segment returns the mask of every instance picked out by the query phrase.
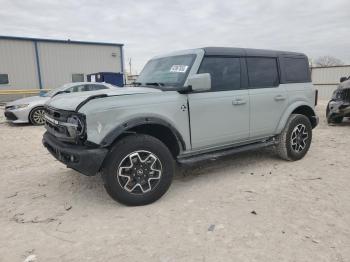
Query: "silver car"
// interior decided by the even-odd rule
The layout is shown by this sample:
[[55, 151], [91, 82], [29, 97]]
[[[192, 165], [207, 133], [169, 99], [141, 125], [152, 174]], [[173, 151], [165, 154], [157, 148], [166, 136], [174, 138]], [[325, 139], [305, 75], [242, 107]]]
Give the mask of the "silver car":
[[119, 87], [106, 83], [82, 82], [76, 82], [74, 83], [69, 83], [55, 89], [54, 89], [47, 93], [37, 96], [29, 97], [13, 101], [6, 104], [4, 113], [7, 120], [11, 122], [16, 124], [23, 123], [30, 123], [34, 125], [43, 125], [45, 121], [44, 118], [44, 104], [50, 99], [56, 95], [63, 93], [72, 93], [79, 92], [94, 91], [108, 89], [114, 89]]

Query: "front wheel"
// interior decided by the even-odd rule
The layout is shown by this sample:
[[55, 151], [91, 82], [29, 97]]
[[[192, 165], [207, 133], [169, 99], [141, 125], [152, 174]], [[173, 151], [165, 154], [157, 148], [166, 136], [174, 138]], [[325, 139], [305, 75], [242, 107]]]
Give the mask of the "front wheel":
[[293, 161], [301, 159], [305, 156], [309, 149], [311, 144], [312, 138], [312, 127], [310, 121], [306, 116], [299, 114], [292, 114], [289, 118], [285, 127], [282, 132], [277, 138], [277, 153], [281, 158], [286, 160]]
[[159, 199], [168, 189], [171, 183], [174, 173], [175, 164], [172, 155], [167, 147], [158, 139], [148, 135], [136, 134], [123, 138], [114, 145], [103, 166], [102, 173], [107, 193], [114, 199], [123, 204], [134, 206], [149, 204]]
[[31, 124], [36, 125], [44, 125], [45, 123], [45, 109], [42, 107], [36, 107], [38, 108], [34, 108], [30, 113], [29, 118]]

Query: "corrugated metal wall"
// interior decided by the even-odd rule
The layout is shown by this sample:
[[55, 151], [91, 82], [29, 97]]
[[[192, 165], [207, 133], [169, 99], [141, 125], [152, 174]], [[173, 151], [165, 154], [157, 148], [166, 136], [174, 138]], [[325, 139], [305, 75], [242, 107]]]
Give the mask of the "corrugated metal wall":
[[319, 91], [319, 98], [322, 99], [326, 100], [330, 99], [331, 96], [333, 92], [337, 87], [338, 84], [341, 77], [349, 77], [350, 75], [350, 65], [345, 65], [347, 66], [324, 67], [314, 67], [311, 69], [312, 75], [312, 81], [315, 86]]
[[72, 81], [72, 74], [84, 74], [86, 81], [86, 75], [91, 73], [100, 72], [122, 72], [121, 63], [121, 47], [113, 46], [78, 44], [43, 42], [38, 42], [38, 50], [43, 88], [51, 89]]
[[11, 89], [34, 89], [38, 88], [38, 78], [36, 62], [35, 55], [35, 50], [33, 41], [12, 40], [8, 40], [0, 39], [0, 74], [8, 74], [9, 78], [9, 84], [0, 84], [0, 90]]
[[0, 74], [8, 74], [9, 78], [9, 84], [0, 84], [0, 91], [3, 91], [0, 101], [6, 101], [9, 94], [19, 93], [15, 90], [39, 90], [40, 86], [37, 60], [39, 60], [42, 89], [51, 89], [72, 81], [72, 74], [84, 74], [84, 79], [87, 80], [85, 75], [98, 72], [123, 72], [122, 57], [122, 45], [118, 44], [81, 42], [28, 38], [24, 38], [0, 36]]

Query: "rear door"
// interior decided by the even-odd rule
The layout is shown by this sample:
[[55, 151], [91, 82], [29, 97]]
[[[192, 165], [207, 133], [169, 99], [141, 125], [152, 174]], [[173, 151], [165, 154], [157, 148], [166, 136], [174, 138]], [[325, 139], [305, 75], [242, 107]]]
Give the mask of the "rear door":
[[209, 73], [211, 76], [211, 91], [196, 93], [190, 93], [188, 96], [190, 117], [192, 149], [198, 149], [226, 145], [246, 140], [249, 136], [249, 98], [248, 91], [241, 83], [243, 73], [241, 69], [241, 58], [235, 57], [207, 56], [203, 60], [198, 73]]
[[278, 68], [278, 62], [277, 58], [271, 57], [247, 57], [246, 62], [248, 75], [248, 79], [250, 102], [250, 135], [251, 139], [269, 136], [274, 134], [280, 119], [288, 104], [287, 94], [283, 85], [280, 85], [280, 80]]

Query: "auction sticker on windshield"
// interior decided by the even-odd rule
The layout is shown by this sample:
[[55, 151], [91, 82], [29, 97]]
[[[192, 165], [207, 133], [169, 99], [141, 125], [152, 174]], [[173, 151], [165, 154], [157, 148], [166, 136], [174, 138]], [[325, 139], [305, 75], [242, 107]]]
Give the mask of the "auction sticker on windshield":
[[185, 73], [187, 71], [188, 67], [187, 65], [173, 65], [170, 70], [170, 72]]

